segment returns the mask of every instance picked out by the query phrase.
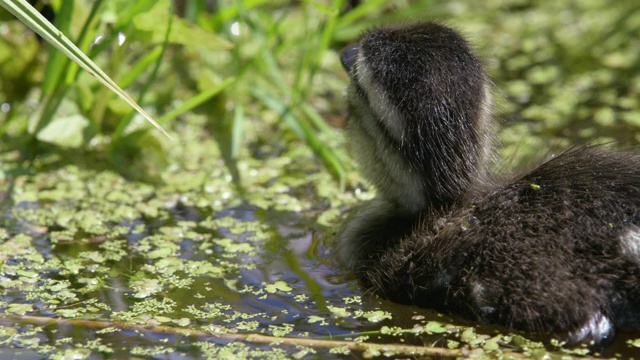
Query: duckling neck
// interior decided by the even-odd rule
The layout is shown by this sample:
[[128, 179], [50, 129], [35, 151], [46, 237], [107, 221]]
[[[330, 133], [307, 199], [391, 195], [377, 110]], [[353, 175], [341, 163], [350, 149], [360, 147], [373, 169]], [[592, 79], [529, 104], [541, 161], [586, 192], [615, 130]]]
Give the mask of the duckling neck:
[[[368, 102], [362, 101], [360, 96], [354, 95], [349, 103], [349, 118], [347, 124], [347, 134], [357, 160], [365, 177], [373, 184], [377, 191], [377, 197], [385, 208], [393, 208], [394, 212], [411, 216], [427, 210], [439, 210], [470, 196], [488, 183], [493, 149], [493, 123], [491, 113], [491, 98], [489, 86], [484, 86], [484, 91], [475, 101], [474, 117], [469, 116], [469, 112], [460, 110], [444, 114], [438, 110], [439, 105], [417, 114], [404, 113], [395, 107], [385, 92], [377, 88], [378, 84], [361, 80], [367, 85], [365, 92]], [[396, 130], [399, 124], [403, 130]], [[355, 90], [349, 93], [357, 94]]]
[[[445, 60], [433, 57], [432, 61], [435, 65], [428, 67], [421, 63], [401, 63], [389, 66], [390, 59], [374, 51], [366, 41], [354, 55], [349, 52], [347, 62], [352, 80], [347, 94], [348, 114], [346, 125], [348, 139], [364, 175], [376, 188], [379, 196], [386, 201], [396, 205], [399, 211], [414, 214], [423, 210], [443, 207], [473, 191], [473, 187], [485, 180], [492, 150], [493, 123], [491, 111], [492, 103], [490, 83], [480, 63], [470, 52], [461, 50], [450, 56], [456, 65], [452, 70], [436, 66]], [[383, 53], [398, 51], [395, 46], [389, 45]]]

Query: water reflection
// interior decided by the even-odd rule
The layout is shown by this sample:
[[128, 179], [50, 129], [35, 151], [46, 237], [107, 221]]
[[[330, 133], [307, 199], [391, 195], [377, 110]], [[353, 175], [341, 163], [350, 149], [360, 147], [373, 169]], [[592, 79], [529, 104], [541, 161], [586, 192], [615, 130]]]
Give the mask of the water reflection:
[[[146, 325], [170, 326], [174, 328], [201, 329], [223, 333], [259, 333], [277, 336], [329, 339], [352, 339], [375, 331], [366, 341], [399, 343], [399, 337], [379, 334], [380, 327], [411, 329], [431, 321], [474, 327], [463, 319], [450, 318], [429, 310], [395, 304], [362, 294], [358, 285], [343, 274], [333, 261], [329, 230], [319, 228], [312, 219], [300, 217], [299, 213], [267, 211], [244, 205], [212, 213], [177, 203], [169, 218], [147, 222], [139, 219], [116, 225], [129, 227], [130, 231], [120, 243], [126, 255], [116, 261], [98, 261], [98, 255], [109, 256], [107, 249], [119, 245], [116, 239], [77, 239], [61, 244], [52, 244], [47, 234], [36, 232], [32, 245], [45, 260], [64, 264], [60, 269], [38, 270], [36, 287], [49, 287], [51, 281], [70, 282], [69, 293], [78, 298], [74, 301], [57, 303], [45, 297], [60, 295], [36, 290], [26, 292], [10, 286], [20, 274], [4, 271], [2, 301], [8, 303], [31, 304], [34, 311], [28, 314], [48, 318], [85, 319], [85, 323], [58, 322], [38, 327], [27, 322], [18, 324], [3, 319], [2, 325], [12, 327], [24, 336], [5, 344], [0, 350], [12, 352], [17, 348], [27, 349], [18, 358], [29, 359], [42, 357], [29, 348], [42, 349], [47, 346], [94, 359], [107, 358], [126, 358], [133, 354], [158, 359], [196, 359], [217, 354], [226, 346], [236, 350], [273, 352], [274, 345], [250, 342], [237, 343], [223, 336], [191, 336], [173, 332], [164, 333]], [[449, 341], [460, 341], [458, 332], [416, 336], [404, 334], [401, 342], [408, 344], [446, 347]], [[633, 351], [625, 342], [640, 335], [626, 333], [617, 337], [615, 343], [603, 351], [604, 356], [631, 356]], [[176, 244], [178, 250], [158, 258], [149, 255], [160, 250], [148, 238], [163, 237]], [[314, 352], [298, 354], [305, 358], [330, 358], [338, 356], [326, 349], [313, 349]], [[388, 312], [392, 317], [379, 322], [367, 317], [365, 313], [377, 310]], [[508, 332], [501, 327], [479, 326], [476, 332], [492, 335]], [[295, 345], [281, 344], [275, 347], [288, 356], [303, 351]], [[109, 327], [104, 321], [123, 321], [134, 326], [129, 328]], [[189, 266], [212, 265], [199, 273], [189, 273]], [[247, 247], [225, 248], [223, 239], [230, 239], [235, 247], [246, 243]], [[136, 281], [149, 281], [148, 289], [135, 288]], [[28, 231], [28, 223], [14, 222], [15, 226]], [[21, 263], [8, 258], [6, 264], [19, 267]], [[215, 231], [211, 227], [211, 221], [217, 221]], [[94, 259], [87, 259], [87, 254], [94, 254]], [[37, 207], [32, 204], [23, 208]]]

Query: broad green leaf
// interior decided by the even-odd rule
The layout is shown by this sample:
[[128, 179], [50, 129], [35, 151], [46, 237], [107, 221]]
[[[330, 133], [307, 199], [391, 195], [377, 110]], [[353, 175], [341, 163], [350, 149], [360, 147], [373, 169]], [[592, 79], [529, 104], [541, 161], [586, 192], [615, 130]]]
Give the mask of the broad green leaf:
[[[206, 47], [212, 49], [228, 49], [233, 47], [233, 45], [212, 33], [203, 30], [191, 24], [180, 18], [175, 16], [169, 38], [169, 43], [183, 45], [192, 47], [196, 45]], [[133, 23], [137, 30], [148, 32], [152, 42], [157, 43], [163, 43], [169, 16], [174, 16], [171, 11], [169, 1], [159, 1], [148, 11], [134, 16]]]
[[51, 143], [62, 147], [73, 148], [78, 148], [82, 146], [85, 140], [83, 135], [85, 130], [90, 124], [89, 120], [85, 117], [79, 114], [75, 114], [65, 117], [55, 117], [43, 128], [36, 134], [36, 138], [41, 141]]

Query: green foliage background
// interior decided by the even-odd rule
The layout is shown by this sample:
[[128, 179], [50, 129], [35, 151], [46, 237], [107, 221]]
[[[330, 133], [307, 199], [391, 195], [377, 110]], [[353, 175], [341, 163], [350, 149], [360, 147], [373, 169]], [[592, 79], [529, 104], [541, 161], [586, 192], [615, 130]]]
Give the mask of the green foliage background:
[[[556, 3], [548, 1], [491, 1], [476, 5], [472, 2], [402, 1], [390, 4], [380, 1], [367, 1], [348, 12], [346, 1], [318, 2], [219, 1], [205, 2], [177, 1], [89, 1], [51, 0], [55, 25], [72, 39], [166, 127], [187, 116], [206, 116], [204, 131], [216, 139], [228, 164], [256, 135], [256, 129], [271, 124], [264, 132], [278, 136], [291, 134], [307, 145], [334, 175], [343, 182], [350, 165], [336, 132], [325, 124], [327, 119], [339, 120], [343, 113], [341, 97], [345, 78], [338, 65], [337, 52], [370, 24], [428, 18], [448, 22], [469, 34], [492, 71], [499, 90], [499, 104], [509, 128], [502, 135], [506, 150], [521, 157], [537, 153], [536, 147], [556, 146], [559, 138], [574, 142], [598, 138], [636, 144], [638, 121], [638, 60], [636, 39], [639, 31], [638, 6], [631, 2], [608, 3], [601, 1]], [[27, 158], [46, 152], [72, 153], [92, 162], [105, 162], [128, 177], [152, 181], [169, 164], [165, 148], [172, 145], [148, 130], [134, 111], [54, 49], [49, 49], [8, 14], [1, 12], [3, 32], [0, 42], [0, 91], [3, 107], [0, 116], [0, 134], [3, 144], [20, 151]]]

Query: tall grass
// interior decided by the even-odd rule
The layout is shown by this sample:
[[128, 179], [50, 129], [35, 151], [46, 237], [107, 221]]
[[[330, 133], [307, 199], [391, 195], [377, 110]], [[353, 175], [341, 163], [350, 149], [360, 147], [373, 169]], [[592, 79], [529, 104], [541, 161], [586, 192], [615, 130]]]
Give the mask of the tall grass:
[[[48, 151], [68, 148], [104, 152], [115, 168], [126, 168], [130, 157], [145, 151], [160, 152], [152, 158], [161, 159], [165, 142], [138, 121], [139, 114], [154, 122], [135, 102], [157, 117], [157, 122], [171, 131], [173, 120], [190, 114], [195, 109], [212, 105], [210, 122], [228, 122], [231, 126], [217, 127], [217, 138], [224, 138], [225, 153], [235, 159], [246, 141], [248, 117], [255, 121], [276, 116], [281, 131], [290, 132], [305, 142], [339, 180], [344, 180], [346, 153], [334, 146], [335, 130], [328, 126], [314, 104], [318, 87], [323, 88], [322, 71], [328, 60], [337, 58], [335, 50], [361, 29], [355, 22], [382, 10], [383, 1], [372, 1], [345, 14], [346, 0], [293, 2], [256, 0], [218, 1], [213, 7], [205, 2], [156, 0], [128, 1], [82, 1], [62, 0], [50, 2], [55, 15], [52, 28], [22, 0], [0, 0], [1, 4], [53, 45], [47, 50], [32, 37], [19, 39], [23, 31], [10, 17], [1, 16], [13, 31], [3, 42], [13, 41], [19, 47], [40, 49], [19, 60], [31, 71], [10, 80], [23, 82], [29, 86], [20, 94], [7, 96], [10, 109], [1, 114], [0, 136]], [[124, 103], [111, 92], [119, 87], [126, 89], [131, 98], [124, 93], [118, 95], [128, 102]], [[80, 65], [99, 78], [100, 82], [78, 69]], [[227, 103], [213, 100], [221, 96]], [[11, 88], [0, 88], [0, 92], [8, 92]]]

